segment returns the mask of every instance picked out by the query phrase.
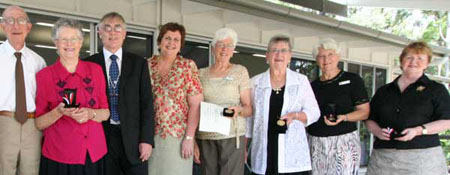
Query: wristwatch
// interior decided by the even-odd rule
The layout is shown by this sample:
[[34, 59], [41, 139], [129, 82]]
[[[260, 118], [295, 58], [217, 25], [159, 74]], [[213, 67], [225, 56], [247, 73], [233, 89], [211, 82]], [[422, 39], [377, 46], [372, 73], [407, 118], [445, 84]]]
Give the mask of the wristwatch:
[[422, 135], [426, 135], [428, 133], [427, 129], [424, 125], [420, 125], [421, 128], [422, 126]]

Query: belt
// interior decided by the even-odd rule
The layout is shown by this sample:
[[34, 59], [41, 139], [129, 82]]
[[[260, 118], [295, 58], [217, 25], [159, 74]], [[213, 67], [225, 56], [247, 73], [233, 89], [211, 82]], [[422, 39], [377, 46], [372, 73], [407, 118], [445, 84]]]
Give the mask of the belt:
[[[0, 115], [3, 116], [14, 117], [15, 113], [14, 112], [6, 111], [0, 111]], [[28, 118], [33, 118], [35, 117], [35, 113], [33, 112], [27, 112], [26, 115]]]

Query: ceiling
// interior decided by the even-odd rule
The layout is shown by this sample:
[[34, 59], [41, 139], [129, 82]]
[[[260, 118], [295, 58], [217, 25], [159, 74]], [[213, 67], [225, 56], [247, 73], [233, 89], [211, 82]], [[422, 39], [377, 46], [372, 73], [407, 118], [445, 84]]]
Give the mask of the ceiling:
[[431, 10], [446, 11], [450, 11], [450, 0], [329, 0], [343, 5], [352, 6], [356, 6], [377, 7], [393, 8], [414, 9]]

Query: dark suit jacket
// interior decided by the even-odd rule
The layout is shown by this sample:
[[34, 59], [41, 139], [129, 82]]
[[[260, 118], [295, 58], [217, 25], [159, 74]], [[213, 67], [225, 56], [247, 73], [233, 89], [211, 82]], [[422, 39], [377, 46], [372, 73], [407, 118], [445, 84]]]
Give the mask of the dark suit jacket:
[[[119, 81], [119, 101], [118, 108], [120, 119], [120, 124], [124, 148], [126, 156], [131, 164], [137, 164], [141, 162], [139, 159], [139, 143], [148, 143], [154, 146], [154, 113], [152, 92], [148, 67], [145, 59], [134, 54], [128, 53], [124, 51], [122, 57], [122, 63]], [[103, 71], [106, 82], [108, 84], [103, 51], [85, 59], [84, 60], [96, 63], [102, 66]], [[109, 120], [103, 122], [103, 125], [108, 145], [108, 137], [111, 125]], [[109, 96], [108, 89], [107, 87], [106, 92], [109, 101]]]

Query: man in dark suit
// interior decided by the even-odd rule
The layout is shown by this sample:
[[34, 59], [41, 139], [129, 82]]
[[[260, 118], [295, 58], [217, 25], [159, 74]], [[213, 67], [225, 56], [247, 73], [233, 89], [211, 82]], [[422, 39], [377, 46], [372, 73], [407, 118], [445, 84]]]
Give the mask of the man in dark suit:
[[107, 142], [108, 150], [106, 157], [106, 174], [111, 175], [118, 175], [122, 173], [128, 175], [148, 175], [148, 165], [147, 160], [151, 155], [154, 143], [154, 113], [151, 86], [147, 62], [142, 57], [123, 51], [122, 48], [123, 42], [126, 36], [126, 27], [125, 22], [122, 16], [114, 11], [105, 15], [101, 20], [99, 26], [99, 34], [103, 44], [103, 51], [84, 59], [96, 63], [102, 66], [105, 77], [107, 80], [107, 91], [109, 106], [111, 113], [110, 120], [103, 122]]

